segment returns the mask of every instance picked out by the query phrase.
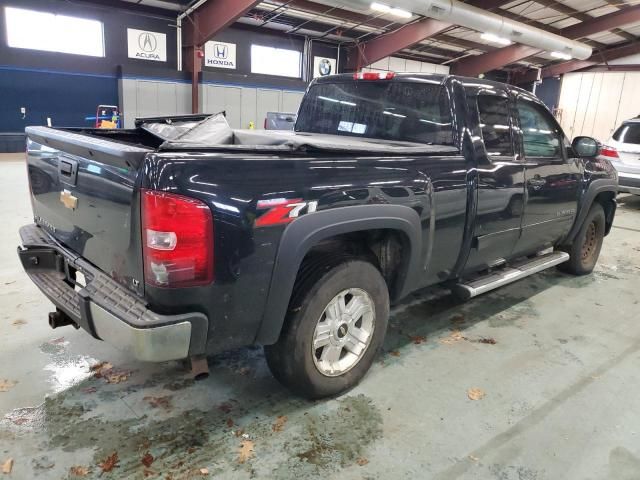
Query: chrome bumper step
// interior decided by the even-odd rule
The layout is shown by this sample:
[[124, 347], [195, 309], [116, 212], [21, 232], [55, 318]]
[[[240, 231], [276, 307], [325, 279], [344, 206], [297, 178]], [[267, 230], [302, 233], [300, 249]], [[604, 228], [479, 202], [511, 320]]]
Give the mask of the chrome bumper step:
[[459, 298], [466, 300], [529, 276], [564, 262], [568, 260], [570, 255], [565, 252], [555, 251], [554, 252], [511, 264], [499, 270], [484, 276], [476, 278], [466, 283], [458, 283], [452, 289], [452, 293]]

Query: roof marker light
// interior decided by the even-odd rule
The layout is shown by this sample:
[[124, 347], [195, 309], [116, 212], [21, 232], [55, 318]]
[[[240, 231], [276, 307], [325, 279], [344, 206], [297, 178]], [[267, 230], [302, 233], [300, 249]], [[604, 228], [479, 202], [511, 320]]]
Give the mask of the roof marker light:
[[395, 72], [358, 72], [353, 74], [353, 80], [389, 80], [395, 78]]

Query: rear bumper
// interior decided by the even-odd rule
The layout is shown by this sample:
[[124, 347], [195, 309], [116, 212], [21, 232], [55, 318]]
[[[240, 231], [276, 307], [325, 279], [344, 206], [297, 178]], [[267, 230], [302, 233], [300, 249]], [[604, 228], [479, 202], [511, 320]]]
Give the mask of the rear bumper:
[[637, 173], [626, 172], [622, 171], [618, 171], [619, 183], [619, 191], [629, 193], [640, 195], [640, 171]]
[[[25, 271], [36, 285], [55, 305], [76, 323], [96, 338], [103, 340], [143, 361], [165, 361], [205, 354], [208, 323], [206, 315], [198, 312], [176, 315], [162, 315], [149, 310], [142, 299], [82, 258], [66, 249], [36, 224], [21, 227], [20, 232], [23, 247], [18, 247], [18, 253]], [[82, 272], [86, 280], [86, 286], [73, 285], [76, 270]]]

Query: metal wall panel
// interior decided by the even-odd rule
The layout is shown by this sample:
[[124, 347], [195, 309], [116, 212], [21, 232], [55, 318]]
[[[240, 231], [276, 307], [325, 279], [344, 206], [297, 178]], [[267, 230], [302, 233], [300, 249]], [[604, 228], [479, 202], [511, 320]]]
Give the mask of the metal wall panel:
[[559, 102], [559, 114], [562, 128], [570, 139], [582, 135], [591, 136], [603, 142], [608, 140], [617, 126], [624, 120], [638, 115], [639, 111], [637, 100], [640, 95], [640, 72], [586, 72], [565, 74], [563, 78]]
[[257, 92], [255, 88], [242, 88], [242, 92], [240, 110], [240, 114], [241, 128], [248, 128], [252, 121], [255, 128], [263, 128], [263, 122], [257, 120]]
[[158, 85], [152, 81], [144, 81], [138, 80], [136, 83], [136, 117], [155, 116], [160, 114], [158, 102]]
[[[200, 110], [206, 113], [227, 112], [227, 119], [232, 128], [248, 128], [252, 121], [255, 128], [262, 129], [267, 111], [297, 112], [303, 92], [274, 89], [264, 89], [208, 84], [200, 85]], [[124, 128], [133, 128], [135, 117], [184, 114], [191, 113], [191, 85], [183, 83], [128, 79], [121, 79], [120, 84], [120, 103], [124, 116]]]
[[257, 124], [261, 129], [267, 113], [271, 111], [276, 112], [281, 111], [281, 101], [282, 91], [277, 90], [257, 89], [257, 106], [256, 110], [257, 120]]
[[297, 113], [299, 107], [302, 99], [305, 94], [301, 92], [297, 92], [283, 91], [282, 96], [282, 104], [280, 110], [287, 113]]
[[620, 97], [619, 106], [616, 121], [616, 127], [623, 121], [640, 115], [640, 104], [638, 100], [640, 97], [640, 72], [626, 72]]

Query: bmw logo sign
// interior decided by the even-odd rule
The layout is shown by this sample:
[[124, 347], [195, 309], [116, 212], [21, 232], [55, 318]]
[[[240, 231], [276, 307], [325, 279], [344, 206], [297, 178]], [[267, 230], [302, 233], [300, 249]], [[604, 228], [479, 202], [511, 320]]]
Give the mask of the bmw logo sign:
[[320, 61], [318, 65], [318, 73], [322, 76], [326, 76], [331, 74], [332, 73], [332, 69], [331, 62], [327, 59], [325, 58], [321, 60]]

